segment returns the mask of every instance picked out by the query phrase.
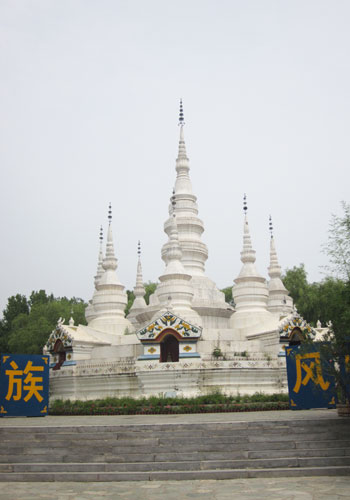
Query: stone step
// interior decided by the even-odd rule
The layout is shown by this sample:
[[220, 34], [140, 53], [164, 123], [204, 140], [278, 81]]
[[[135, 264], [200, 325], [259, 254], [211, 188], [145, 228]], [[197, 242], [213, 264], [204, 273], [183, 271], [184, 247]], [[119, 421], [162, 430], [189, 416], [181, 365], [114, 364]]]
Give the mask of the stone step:
[[340, 440], [336, 441], [324, 441], [296, 443], [287, 441], [275, 442], [243, 443], [238, 446], [226, 445], [220, 445], [220, 449], [210, 445], [183, 447], [179, 449], [158, 446], [142, 449], [135, 447], [108, 447], [104, 446], [97, 448], [91, 446], [83, 449], [75, 448], [63, 448], [49, 449], [45, 446], [28, 448], [11, 448], [5, 449], [1, 446], [0, 453], [0, 463], [32, 462], [36, 463], [45, 462], [106, 462], [110, 463], [125, 462], [180, 461], [230, 459], [262, 458], [271, 457], [276, 458], [306, 456], [346, 456], [350, 454], [350, 442]]
[[105, 463], [46, 463], [30, 464], [26, 463], [14, 464], [4, 464], [0, 465], [0, 472], [24, 473], [41, 472], [46, 473], [67, 472], [142, 472], [159, 471], [218, 470], [224, 470], [273, 468], [310, 467], [350, 466], [350, 457], [339, 456], [341, 457], [322, 457], [302, 458], [298, 457], [261, 459], [231, 460], [223, 460], [164, 462]]
[[327, 418], [320, 421], [300, 420], [191, 424], [165, 423], [157, 425], [80, 426], [44, 427], [4, 427], [0, 429], [0, 481], [99, 481], [209, 479], [225, 479], [244, 477], [280, 477], [304, 475], [350, 475], [350, 424], [347, 420]]
[[28, 482], [50, 482], [54, 481], [65, 482], [92, 482], [127, 481], [150, 481], [154, 480], [158, 481], [173, 480], [194, 480], [199, 479], [204, 480], [215, 480], [245, 478], [272, 477], [292, 477], [315, 476], [350, 476], [350, 466], [326, 466], [324, 467], [305, 467], [283, 468], [255, 469], [239, 469], [182, 471], [121, 472], [55, 472], [7, 473], [9, 472], [0, 473], [0, 482], [7, 482], [17, 481]]
[[97, 449], [102, 448], [111, 450], [112, 449], [130, 450], [137, 449], [147, 452], [147, 449], [155, 448], [168, 448], [181, 450], [187, 447], [189, 449], [200, 447], [213, 447], [219, 449], [223, 447], [228, 446], [233, 449], [251, 445], [259, 447], [263, 443], [270, 443], [272, 448], [275, 444], [282, 443], [297, 447], [302, 447], [304, 442], [308, 445], [332, 441], [336, 443], [343, 442], [348, 446], [350, 442], [350, 437], [340, 434], [333, 435], [325, 434], [321, 436], [310, 434], [304, 437], [298, 436], [293, 436], [286, 434], [267, 436], [262, 435], [256, 436], [232, 436], [225, 439], [217, 438], [195, 438], [163, 439], [155, 437], [151, 439], [140, 440], [134, 441], [130, 440], [116, 440], [112, 439], [104, 441], [96, 441], [92, 442], [87, 439], [79, 439], [59, 441], [58, 443], [53, 443], [38, 439], [34, 441], [27, 441], [24, 437], [22, 440], [6, 441], [1, 441], [0, 454], [11, 448], [20, 450], [33, 449], [48, 448], [60, 450], [66, 448], [68, 443], [70, 448], [89, 449]]
[[[303, 439], [311, 435], [318, 438], [324, 434], [329, 436], [340, 437], [342, 436], [350, 438], [350, 424], [334, 425], [334, 421], [332, 426], [322, 428], [318, 427], [299, 428], [290, 428], [287, 426], [266, 429], [260, 428], [253, 431], [252, 429], [238, 429], [234, 426], [228, 429], [223, 432], [218, 429], [209, 429], [205, 431], [198, 432], [194, 426], [192, 431], [172, 432], [168, 425], [166, 431], [162, 430], [160, 426], [154, 426], [147, 432], [130, 431], [126, 432], [122, 432], [118, 429], [108, 432], [92, 432], [88, 427], [84, 427], [84, 430], [80, 429], [75, 432], [69, 432], [59, 433], [53, 428], [49, 434], [46, 429], [38, 430], [38, 428], [27, 429], [25, 436], [26, 441], [30, 442], [41, 441], [51, 442], [53, 444], [68, 440], [77, 441], [85, 440], [90, 442], [115, 440], [132, 442], [147, 441], [157, 438], [158, 439], [175, 441], [181, 439], [186, 440], [190, 439], [197, 440], [205, 438], [208, 439], [242, 439], [246, 438], [255, 439], [261, 439], [268, 436], [272, 440], [281, 435], [287, 436], [291, 439], [298, 438]], [[0, 438], [1, 442], [23, 442], [23, 433], [18, 431], [22, 428], [3, 428], [0, 432]]]
[[5, 467], [9, 464], [29, 464], [52, 463], [59, 463], [63, 465], [73, 463], [80, 463], [78, 464], [90, 463], [101, 464], [106, 463], [111, 464], [140, 463], [185, 462], [242, 460], [247, 461], [274, 459], [307, 459], [341, 457], [346, 460], [350, 455], [350, 450], [335, 448], [331, 450], [288, 450], [268, 451], [264, 454], [260, 454], [256, 452], [243, 452], [239, 451], [234, 453], [226, 452], [209, 452], [183, 453], [172, 453], [149, 455], [139, 454], [106, 456], [102, 454], [93, 457], [89, 454], [83, 455], [74, 455], [59, 457], [53, 455], [49, 456], [44, 454], [40, 455], [33, 455], [26, 458], [16, 455], [9, 455], [0, 463], [0, 467]]
[[0, 429], [0, 437], [5, 436], [11, 431], [17, 434], [26, 434], [29, 436], [48, 434], [54, 438], [61, 435], [68, 438], [73, 437], [80, 433], [89, 435], [89, 439], [97, 439], [104, 434], [109, 438], [110, 433], [117, 434], [126, 438], [132, 438], [137, 435], [145, 435], [149, 433], [153, 434], [156, 429], [158, 435], [163, 433], [168, 434], [173, 436], [177, 434], [185, 436], [206, 435], [214, 434], [215, 435], [229, 435], [234, 430], [239, 431], [241, 435], [258, 433], [263, 429], [265, 433], [269, 432], [271, 433], [287, 431], [299, 434], [308, 433], [312, 429], [314, 433], [328, 432], [333, 430], [335, 427], [340, 430], [349, 430], [349, 425], [346, 419], [324, 419], [319, 422], [303, 420], [301, 421], [272, 421], [250, 422], [241, 422], [202, 424], [172, 424], [144, 425], [92, 426], [82, 426], [42, 427], [8, 427]]
[[[344, 449], [344, 455], [349, 452], [349, 448], [342, 448], [345, 444], [339, 441], [336, 447], [333, 441], [329, 442], [317, 443], [319, 446], [306, 446], [298, 448], [284, 445], [286, 443], [279, 443], [277, 447], [275, 442], [271, 448], [271, 443], [264, 443], [258, 450], [256, 446], [245, 447], [240, 449], [230, 450], [223, 448], [222, 450], [208, 449], [201, 450], [197, 449], [190, 450], [174, 451], [162, 450], [158, 448], [145, 452], [135, 449], [131, 451], [117, 450], [111, 451], [103, 450], [98, 452], [92, 449], [81, 452], [74, 450], [57, 450], [33, 449], [26, 454], [21, 452], [17, 453], [12, 449], [7, 453], [0, 455], [0, 463], [33, 462], [82, 462], [86, 461], [95, 462], [155, 462], [186, 460], [186, 461], [202, 459], [208, 460], [213, 459], [237, 459], [251, 457], [259, 458], [259, 452], [261, 457], [270, 456], [278, 457], [291, 456], [316, 456], [325, 451], [334, 449], [333, 457], [338, 449]], [[326, 456], [332, 456], [331, 452]], [[278, 452], [275, 456], [273, 452]]]

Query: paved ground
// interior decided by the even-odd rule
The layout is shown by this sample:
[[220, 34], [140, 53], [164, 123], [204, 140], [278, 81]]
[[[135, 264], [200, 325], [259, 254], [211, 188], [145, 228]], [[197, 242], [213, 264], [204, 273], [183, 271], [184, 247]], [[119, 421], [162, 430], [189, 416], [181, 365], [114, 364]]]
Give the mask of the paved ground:
[[[319, 500], [350, 499], [350, 477], [316, 477], [312, 478], [282, 478], [260, 479], [214, 480], [147, 482], [61, 483], [0, 483], [0, 500], [51, 499], [49, 500], [93, 500], [103, 498], [134, 500], [176, 500], [199, 499], [222, 500], [226, 499], [253, 500]], [[298, 420], [307, 419], [339, 418], [335, 410], [310, 410], [306, 411], [290, 411], [210, 414], [125, 416], [60, 417], [26, 418], [0, 418], [0, 427], [17, 426], [60, 426], [83, 425], [132, 425], [163, 423], [226, 422], [232, 421], [281, 420], [291, 417]]]
[[243, 421], [266, 420], [281, 420], [293, 418], [298, 420], [306, 419], [339, 418], [336, 410], [316, 409], [312, 410], [295, 411], [289, 410], [279, 411], [223, 413], [194, 414], [174, 415], [130, 415], [108, 416], [53, 416], [24, 418], [20, 417], [12, 418], [0, 418], [0, 427], [15, 426], [55, 426], [88, 425], [127, 425], [150, 424], [173, 423], [194, 423]]
[[102, 498], [133, 500], [191, 500], [196, 499], [207, 500], [226, 500], [230, 499], [245, 500], [321, 500], [350, 499], [350, 477], [325, 477], [316, 478], [240, 479], [215, 481], [211, 480], [151, 482], [63, 483], [0, 483], [0, 500], [11, 500], [43, 499], [52, 500], [94, 500]]

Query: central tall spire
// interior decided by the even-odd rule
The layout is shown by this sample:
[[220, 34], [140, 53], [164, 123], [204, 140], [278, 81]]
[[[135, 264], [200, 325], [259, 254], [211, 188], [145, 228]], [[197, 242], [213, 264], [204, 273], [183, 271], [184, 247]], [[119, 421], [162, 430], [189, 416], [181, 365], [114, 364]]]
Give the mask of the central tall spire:
[[[159, 301], [163, 308], [167, 309], [169, 301], [171, 301], [172, 311], [183, 319], [196, 325], [200, 325], [200, 318], [197, 312], [193, 310], [191, 306], [194, 294], [191, 282], [191, 276], [186, 270], [181, 260], [182, 254], [180, 243], [179, 244], [176, 210], [176, 198], [174, 190], [171, 198], [172, 214], [170, 219], [169, 238], [167, 250], [167, 255], [166, 266], [163, 274], [159, 277], [160, 283], [157, 288], [157, 294]], [[159, 314], [157, 310], [155, 317]]]
[[[179, 120], [180, 132], [178, 151], [176, 162], [175, 199], [177, 204], [175, 209], [178, 233], [178, 237], [182, 253], [182, 257], [181, 261], [186, 271], [192, 276], [204, 276], [205, 267], [205, 263], [208, 257], [208, 251], [206, 246], [201, 240], [201, 236], [204, 230], [203, 222], [199, 219], [198, 214], [197, 200], [192, 191], [192, 186], [189, 174], [189, 160], [187, 156], [184, 134], [184, 117], [183, 104], [181, 99], [180, 104]], [[169, 218], [165, 223], [164, 229], [167, 235], [170, 236], [172, 222], [171, 218], [173, 211], [171, 204], [169, 207]], [[162, 253], [162, 258], [167, 263], [167, 252], [169, 245], [169, 241], [163, 246]]]

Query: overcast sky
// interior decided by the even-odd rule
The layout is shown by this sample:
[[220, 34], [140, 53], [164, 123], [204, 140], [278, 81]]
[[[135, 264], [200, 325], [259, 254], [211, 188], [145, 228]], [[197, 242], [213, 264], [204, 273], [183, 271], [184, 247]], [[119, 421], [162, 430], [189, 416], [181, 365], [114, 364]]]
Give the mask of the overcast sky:
[[88, 300], [93, 294], [93, 277], [96, 272], [100, 223], [106, 228], [108, 203], [112, 202], [114, 235], [119, 277], [127, 289], [134, 287], [138, 238], [142, 243], [143, 279], [155, 281], [165, 268], [159, 254], [166, 239], [163, 227], [174, 182], [179, 130], [177, 123], [179, 98], [183, 97], [185, 117], [185, 139], [191, 167], [191, 179], [205, 229], [203, 240], [210, 250], [205, 273], [221, 288], [232, 284], [240, 269], [243, 218], [242, 197], [247, 192], [249, 221], [259, 272], [267, 277], [269, 254], [268, 215], [272, 214], [278, 257], [283, 270], [304, 263], [311, 282], [323, 279], [320, 267], [328, 262], [320, 247], [326, 242], [331, 213], [341, 214], [341, 200], [349, 201], [350, 71], [350, 2], [338, 0], [176, 0], [0, 0], [0, 138], [1, 182], [0, 311], [10, 295], [44, 289], [58, 296], [76, 296]]

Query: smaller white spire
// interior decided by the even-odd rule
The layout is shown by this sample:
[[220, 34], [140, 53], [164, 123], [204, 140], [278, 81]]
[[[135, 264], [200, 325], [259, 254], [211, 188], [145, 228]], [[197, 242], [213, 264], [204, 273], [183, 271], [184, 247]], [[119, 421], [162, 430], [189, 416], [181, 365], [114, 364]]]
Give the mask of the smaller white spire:
[[100, 245], [99, 249], [98, 262], [97, 271], [95, 277], [95, 282], [95, 289], [103, 273], [103, 229], [101, 224], [100, 228], [99, 237]]
[[138, 256], [137, 273], [136, 278], [136, 283], [134, 289], [134, 294], [136, 298], [143, 298], [145, 294], [145, 289], [143, 283], [142, 271], [141, 258], [141, 244], [139, 240], [138, 242], [138, 248], [137, 252]]
[[180, 109], [179, 118], [180, 134], [178, 150], [178, 156], [176, 160], [176, 165], [177, 177], [175, 185], [175, 190], [176, 194], [184, 193], [188, 194], [192, 194], [192, 187], [191, 182], [189, 176], [189, 159], [187, 156], [185, 141], [184, 136], [184, 124], [185, 126], [184, 117], [182, 99], [180, 101]]
[[115, 271], [117, 268], [117, 260], [115, 256], [113, 238], [111, 222], [112, 220], [112, 208], [110, 202], [108, 213], [108, 220], [109, 222], [107, 236], [106, 250], [106, 254], [102, 264], [104, 270], [111, 270]]
[[[103, 229], [101, 224], [100, 228], [99, 237], [100, 246], [99, 244], [99, 250], [97, 270], [94, 280], [95, 289], [94, 294], [96, 293], [99, 282], [104, 272], [103, 265]], [[93, 300], [90, 300], [88, 305], [85, 311], [85, 316], [88, 323], [96, 316], [93, 304]]]
[[244, 271], [253, 276], [258, 274], [255, 268], [256, 254], [255, 250], [253, 249], [249, 227], [247, 213], [248, 208], [247, 205], [246, 194], [244, 194], [243, 208], [244, 212], [243, 240], [243, 248], [240, 254], [241, 256], [241, 260], [244, 265], [240, 274]]
[[[281, 268], [279, 265], [278, 260], [273, 233], [273, 228], [271, 215], [270, 214], [269, 221], [269, 228], [271, 236], [270, 241], [270, 265], [268, 268], [268, 272], [269, 276], [271, 279], [276, 278], [281, 278]], [[283, 289], [284, 287], [282, 283]]]
[[269, 298], [268, 299], [268, 311], [281, 315], [289, 314], [293, 308], [293, 302], [281, 279], [281, 269], [278, 260], [273, 232], [273, 227], [271, 215], [269, 216], [269, 228], [271, 237], [270, 240], [270, 264], [268, 268], [268, 272], [270, 279], [268, 283]]
[[255, 251], [252, 246], [248, 222], [247, 211], [247, 202], [246, 195], [244, 195], [243, 207], [244, 213], [243, 242], [243, 248], [241, 252], [241, 260], [243, 265], [238, 277], [234, 280], [235, 284], [232, 290], [233, 298], [236, 305], [236, 313], [248, 311], [267, 312], [267, 305], [268, 293], [266, 281], [258, 272], [255, 266]]
[[182, 253], [178, 237], [178, 231], [176, 221], [176, 205], [175, 190], [174, 190], [171, 198], [172, 210], [172, 220], [170, 229], [169, 238], [166, 257], [167, 257], [166, 263], [166, 267], [164, 275], [167, 275], [176, 273], [187, 274], [181, 262]]
[[135, 286], [133, 290], [134, 291], [135, 299], [130, 309], [128, 316], [128, 320], [137, 328], [140, 326], [136, 318], [139, 313], [143, 312], [147, 305], [144, 298], [145, 293], [145, 289], [143, 283], [142, 269], [141, 260], [141, 245], [139, 240], [138, 242], [138, 248], [137, 252], [138, 256], [137, 272], [136, 277], [136, 282]]
[[125, 309], [127, 302], [127, 295], [121, 282], [120, 282], [116, 272], [117, 266], [117, 260], [115, 256], [111, 223], [112, 219], [112, 211], [111, 204], [109, 204], [108, 215], [108, 219], [109, 223], [107, 235], [106, 253], [102, 262], [103, 272], [96, 285], [96, 289], [91, 303], [86, 310], [86, 318], [90, 327], [108, 333], [123, 335], [126, 331], [132, 329], [132, 325], [125, 317]]

